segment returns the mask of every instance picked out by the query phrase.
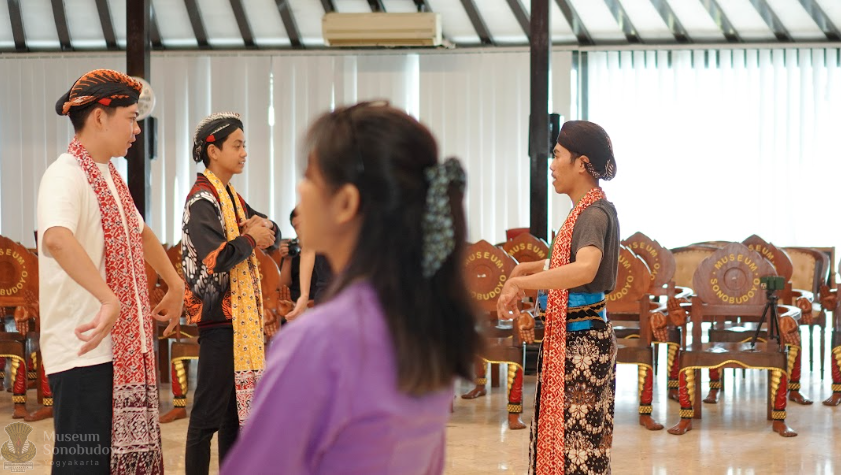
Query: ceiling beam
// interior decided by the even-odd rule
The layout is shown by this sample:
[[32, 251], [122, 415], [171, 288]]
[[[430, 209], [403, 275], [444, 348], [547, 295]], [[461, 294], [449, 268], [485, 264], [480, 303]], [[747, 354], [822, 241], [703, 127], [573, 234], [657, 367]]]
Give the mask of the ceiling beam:
[[727, 41], [733, 43], [739, 43], [743, 41], [738, 32], [731, 22], [729, 20], [725, 13], [716, 0], [700, 0], [701, 4], [704, 6], [711, 18], [719, 28]]
[[787, 30], [780, 20], [768, 4], [766, 0], [750, 0], [751, 5], [752, 4], [764, 21], [774, 34], [778, 41], [783, 42], [791, 42], [793, 41]]
[[333, 0], [321, 0], [322, 5], [325, 12], [326, 13], [331, 13], [336, 11], [335, 4], [334, 6]]
[[22, 17], [20, 3], [21, 0], [9, 0], [7, 1], [15, 46], [16, 51], [22, 52], [27, 50], [24, 27]]
[[276, 0], [276, 4], [288, 36], [292, 47], [297, 48], [303, 48], [303, 44], [301, 38], [295, 19], [291, 12], [291, 8], [289, 4], [289, 0]]
[[642, 43], [641, 39], [631, 21], [630, 18], [625, 10], [619, 0], [605, 0], [606, 5], [611, 12], [619, 26], [622, 28], [624, 34], [629, 43]]
[[571, 27], [578, 41], [579, 45], [586, 46], [594, 45], [595, 44], [585, 26], [569, 0], [556, 0], [556, 2], [567, 22]]
[[531, 35], [530, 29], [530, 19], [521, 0], [506, 0], [511, 10], [527, 38], [530, 42]]
[[151, 2], [150, 4], [150, 17], [149, 32], [152, 45], [153, 49], [164, 49], [162, 42], [160, 33], [158, 27], [157, 17], [154, 6]]
[[114, 50], [118, 49], [117, 43], [110, 11], [110, 8], [107, 0], [96, 0], [96, 4], [101, 25], [107, 48], [110, 50]]
[[229, 0], [244, 43], [246, 48], [255, 48], [256, 46], [253, 34], [249, 24], [247, 16], [243, 5], [242, 0]]
[[671, 8], [666, 0], [650, 0], [655, 9], [660, 15], [663, 20], [670, 29], [675, 38], [678, 43], [691, 43], [692, 41], [687, 32]]
[[197, 0], [184, 0], [187, 9], [194, 35], [198, 43], [199, 48], [210, 48], [206, 31], [202, 21], [202, 17]]
[[474, 0], [461, 0], [461, 3], [465, 10], [480, 40], [483, 45], [493, 45], [494, 43], [488, 28], [475, 5]]
[[386, 12], [384, 5], [382, 1], [383, 0], [368, 0], [368, 3], [370, 8], [372, 12]]
[[61, 50], [68, 51], [72, 49], [64, 4], [64, 0], [51, 0], [53, 14], [60, 44]]
[[824, 33], [829, 41], [841, 41], [841, 32], [834, 24], [815, 0], [799, 0], [799, 2], [819, 27]]

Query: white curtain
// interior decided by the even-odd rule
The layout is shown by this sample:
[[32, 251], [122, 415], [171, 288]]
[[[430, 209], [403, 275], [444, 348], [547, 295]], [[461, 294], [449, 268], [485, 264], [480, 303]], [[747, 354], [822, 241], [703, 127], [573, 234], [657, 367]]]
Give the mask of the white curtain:
[[[56, 56], [24, 56], [20, 57], [0, 56], [0, 165], [0, 234], [20, 242], [28, 247], [35, 247], [34, 233], [36, 229], [36, 200], [41, 177], [46, 169], [61, 153], [65, 152], [74, 134], [69, 120], [56, 114], [55, 103], [70, 87], [73, 81], [89, 70], [97, 68], [125, 69], [125, 56], [105, 55], [92, 57]], [[118, 169], [125, 173], [125, 163], [118, 161]]]
[[624, 237], [639, 230], [668, 247], [709, 240], [741, 241], [753, 233], [780, 246], [841, 246], [841, 235], [833, 217], [837, 215], [837, 198], [833, 192], [841, 173], [838, 127], [841, 122], [841, 74], [838, 49], [728, 50], [612, 52], [591, 52], [589, 59], [589, 119], [605, 127], [613, 141], [618, 167], [618, 176], [604, 187], [609, 198], [616, 204]]
[[[468, 172], [468, 209], [470, 240], [486, 239], [494, 243], [503, 240], [506, 228], [528, 226], [528, 82], [529, 60], [527, 52], [461, 52], [338, 54], [237, 54], [153, 53], [150, 82], [156, 94], [157, 159], [150, 163], [152, 187], [148, 223], [164, 243], [175, 244], [181, 237], [181, 216], [185, 197], [202, 166], [191, 161], [192, 134], [199, 121], [213, 111], [236, 111], [243, 115], [248, 153], [246, 171], [232, 183], [255, 209], [266, 212], [280, 224], [284, 236], [293, 234], [287, 218], [297, 201], [296, 184], [301, 174], [301, 141], [308, 126], [317, 116], [335, 107], [369, 99], [385, 99], [414, 115], [431, 128], [438, 139], [443, 156], [455, 155], [462, 159]], [[72, 137], [70, 122], [54, 113], [54, 103], [82, 73], [95, 68], [126, 69], [123, 54], [6, 56], [0, 62], [0, 158], [0, 233], [32, 247], [38, 185], [45, 169], [66, 147]], [[563, 89], [569, 78], [569, 61], [559, 61], [561, 81], [555, 85]], [[125, 160], [114, 161], [125, 177]], [[560, 100], [568, 106], [568, 95]]]

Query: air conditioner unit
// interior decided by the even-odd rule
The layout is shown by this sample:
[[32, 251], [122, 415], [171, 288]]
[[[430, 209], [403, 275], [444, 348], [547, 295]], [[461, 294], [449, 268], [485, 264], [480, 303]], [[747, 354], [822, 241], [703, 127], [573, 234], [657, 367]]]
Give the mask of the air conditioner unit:
[[326, 13], [322, 20], [322, 26], [324, 42], [326, 46], [359, 47], [384, 46], [389, 47], [408, 46], [412, 47], [423, 46], [438, 46], [442, 44], [442, 31], [440, 13], [421, 12], [417, 13]]

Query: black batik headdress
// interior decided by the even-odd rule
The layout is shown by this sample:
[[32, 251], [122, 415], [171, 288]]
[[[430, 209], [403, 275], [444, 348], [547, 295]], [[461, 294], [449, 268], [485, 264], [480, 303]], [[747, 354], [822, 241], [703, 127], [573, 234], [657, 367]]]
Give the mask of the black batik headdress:
[[590, 162], [585, 165], [588, 172], [597, 179], [610, 180], [616, 175], [616, 164], [611, 141], [608, 135], [602, 127], [592, 122], [576, 120], [564, 123], [556, 142], [574, 154], [587, 156]]
[[83, 108], [96, 103], [110, 107], [126, 107], [137, 103], [142, 87], [140, 82], [120, 72], [108, 69], [98, 69], [89, 72], [78, 79], [68, 91], [56, 103], [55, 109], [58, 115], [67, 115], [73, 110]]

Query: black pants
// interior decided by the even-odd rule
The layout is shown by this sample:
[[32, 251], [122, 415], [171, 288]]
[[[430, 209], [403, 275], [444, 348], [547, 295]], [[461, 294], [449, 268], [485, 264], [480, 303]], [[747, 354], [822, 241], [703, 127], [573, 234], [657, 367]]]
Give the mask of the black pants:
[[87, 367], [80, 367], [49, 375], [48, 380], [53, 394], [55, 439], [53, 446], [52, 474], [110, 474], [111, 433], [112, 423], [113, 366], [111, 362]]
[[234, 376], [233, 335], [233, 327], [218, 327], [199, 330], [200, 345], [196, 389], [188, 427], [185, 460], [186, 475], [205, 475], [209, 473], [211, 439], [214, 433], [218, 432], [219, 466], [236, 440], [239, 432], [239, 425], [236, 402]]

